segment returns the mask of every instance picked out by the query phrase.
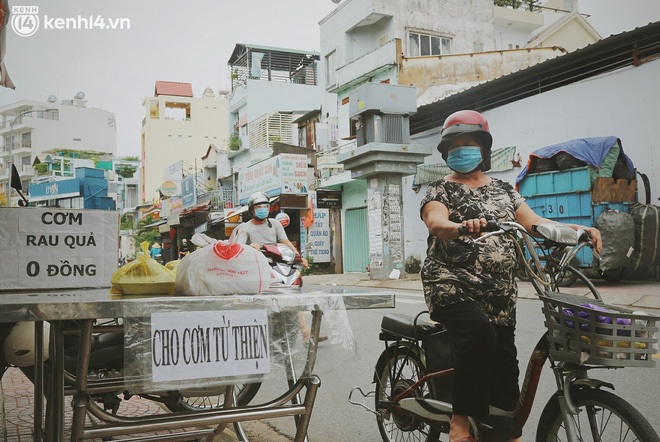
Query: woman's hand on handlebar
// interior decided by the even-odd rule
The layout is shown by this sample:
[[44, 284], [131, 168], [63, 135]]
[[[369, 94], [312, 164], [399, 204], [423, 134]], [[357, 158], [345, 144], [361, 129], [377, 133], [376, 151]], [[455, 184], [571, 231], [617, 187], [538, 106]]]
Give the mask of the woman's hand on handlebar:
[[458, 228], [459, 236], [468, 235], [472, 236], [473, 238], [477, 238], [481, 236], [485, 227], [489, 224], [485, 218], [480, 218], [478, 219], [471, 219], [463, 221], [461, 226]]
[[596, 252], [600, 253], [602, 250], [602, 240], [600, 232], [597, 228], [593, 227], [585, 227], [584, 230], [588, 232], [591, 238], [591, 241]]

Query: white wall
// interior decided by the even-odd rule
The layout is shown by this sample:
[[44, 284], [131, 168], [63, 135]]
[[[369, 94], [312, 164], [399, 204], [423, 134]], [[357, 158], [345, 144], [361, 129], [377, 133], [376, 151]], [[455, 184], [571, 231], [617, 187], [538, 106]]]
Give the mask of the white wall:
[[[396, 0], [346, 0], [330, 14], [320, 21], [321, 59], [319, 70], [319, 83], [323, 92], [323, 118], [339, 117], [339, 128], [340, 138], [349, 135], [345, 132], [348, 123], [342, 114], [341, 98], [334, 94], [327, 93], [325, 57], [334, 50], [336, 54], [335, 68], [339, 68], [368, 53], [378, 47], [378, 40], [387, 31], [390, 40], [396, 38], [401, 39], [403, 54], [407, 54], [408, 41], [407, 33], [409, 29], [452, 37], [452, 53], [469, 53], [473, 51], [475, 41], [483, 43], [485, 51], [495, 50], [493, 27], [493, 0], [472, 0], [468, 7], [463, 0], [422, 0], [413, 2]], [[363, 25], [367, 18], [375, 24], [355, 28], [358, 24]]]
[[[531, 97], [485, 112], [494, 140], [493, 149], [514, 145], [522, 157], [525, 166], [530, 153], [542, 147], [577, 138], [616, 136], [620, 138], [625, 152], [638, 170], [650, 177], [652, 204], [660, 205], [660, 138], [657, 134], [657, 117], [660, 113], [660, 90], [657, 86], [657, 80], [660, 76], [660, 60], [655, 60], [636, 67], [628, 67]], [[425, 256], [427, 232], [419, 219], [419, 204], [426, 190], [426, 186], [422, 186], [418, 193], [411, 191], [412, 177], [404, 178], [404, 212], [407, 217], [405, 223], [406, 255]], [[434, 130], [416, 137], [414, 141], [436, 146], [439, 140], [439, 130]], [[492, 175], [513, 183], [523, 168], [516, 168], [511, 171]], [[432, 156], [426, 158], [426, 165], [442, 161], [436, 150]], [[645, 202], [643, 184], [638, 184], [640, 202]]]
[[319, 86], [315, 86], [274, 81], [252, 80], [248, 80], [247, 87], [248, 119], [248, 123], [267, 113], [293, 111], [307, 111], [318, 109], [320, 103], [321, 91]]
[[[142, 135], [143, 139], [142, 148], [143, 159], [142, 166], [144, 184], [142, 191], [141, 201], [149, 202], [157, 198], [157, 191], [164, 182], [164, 169], [181, 160], [192, 166], [197, 161], [198, 168], [202, 165], [201, 157], [205, 155], [210, 144], [214, 144], [221, 149], [226, 149], [229, 129], [227, 101], [223, 95], [219, 98], [205, 97], [201, 98], [168, 96], [162, 95], [157, 97], [146, 97], [145, 102], [145, 124], [142, 129]], [[167, 119], [166, 102], [190, 103], [191, 108], [190, 121]], [[150, 102], [158, 102], [160, 118], [149, 118]]]

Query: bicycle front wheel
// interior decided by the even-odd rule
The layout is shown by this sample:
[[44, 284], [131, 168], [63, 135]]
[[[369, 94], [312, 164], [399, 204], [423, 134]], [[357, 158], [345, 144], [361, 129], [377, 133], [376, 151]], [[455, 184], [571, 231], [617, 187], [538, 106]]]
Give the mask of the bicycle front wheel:
[[[579, 411], [578, 416], [571, 416], [572, 423], [578, 436], [578, 441], [625, 442], [660, 442], [658, 436], [645, 418], [630, 404], [623, 399], [607, 391], [588, 389], [590, 390], [577, 390], [572, 394], [573, 401]], [[552, 442], [567, 441], [565, 427], [560, 411], [556, 393], [545, 407], [540, 418], [536, 436], [536, 442]]]
[[[424, 365], [415, 353], [405, 354], [401, 350], [397, 351], [392, 347], [387, 349], [384, 355], [386, 363], [378, 365], [376, 374], [375, 405], [377, 410], [382, 411], [381, 401], [389, 401], [419, 381], [427, 373]], [[426, 424], [408, 413], [392, 411], [378, 418], [378, 425], [383, 441], [388, 442], [411, 441], [437, 441], [439, 437], [439, 432], [434, 431]], [[409, 397], [420, 397], [427, 398], [432, 397], [432, 386], [430, 382], [420, 385]]]

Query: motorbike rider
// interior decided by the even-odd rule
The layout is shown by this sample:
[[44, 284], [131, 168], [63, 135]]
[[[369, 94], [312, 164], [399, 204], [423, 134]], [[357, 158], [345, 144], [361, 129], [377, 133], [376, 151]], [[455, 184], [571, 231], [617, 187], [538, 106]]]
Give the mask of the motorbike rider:
[[[280, 243], [290, 247], [297, 255], [298, 252], [293, 244], [288, 238], [281, 223], [276, 221], [274, 222], [269, 218], [270, 206], [270, 198], [263, 192], [256, 192], [249, 197], [248, 204], [248, 210], [252, 219], [238, 226], [232, 236], [235, 242], [247, 244], [256, 249], [259, 250], [263, 244], [275, 244]], [[308, 268], [308, 262], [306, 258], [302, 258], [302, 263], [303, 267]]]
[[[448, 330], [454, 346], [455, 356], [453, 407], [449, 438], [451, 442], [474, 442], [469, 433], [469, 416], [485, 421], [497, 409], [509, 412], [515, 409], [519, 397], [517, 352], [514, 341], [517, 288], [513, 274], [516, 263], [515, 244], [507, 236], [496, 236], [481, 244], [474, 244], [467, 238], [459, 236], [458, 227], [465, 225], [473, 238], [480, 237], [488, 219], [517, 222], [533, 233], [532, 226], [551, 221], [536, 214], [510, 184], [485, 174], [490, 168], [492, 139], [486, 119], [479, 112], [464, 110], [452, 114], [445, 120], [438, 149], [453, 173], [430, 184], [420, 207], [420, 214], [429, 231], [427, 255], [421, 273], [426, 302], [432, 318], [444, 324]], [[597, 251], [603, 247], [598, 229], [569, 224], [572, 228], [588, 230]]]
[[[263, 244], [272, 244], [281, 243], [289, 247], [297, 254], [299, 254], [295, 247], [287, 237], [283, 227], [281, 223], [277, 221], [273, 222], [268, 216], [270, 211], [270, 198], [263, 192], [256, 192], [250, 196], [248, 203], [248, 210], [253, 219], [238, 226], [232, 234], [232, 241], [249, 245], [255, 249], [259, 250]], [[303, 313], [299, 312], [298, 317], [298, 321], [301, 327], [304, 341], [308, 341], [311, 332]], [[308, 268], [308, 260], [302, 257], [302, 264], [304, 268]], [[326, 340], [328, 336], [322, 335], [317, 338], [319, 342]]]

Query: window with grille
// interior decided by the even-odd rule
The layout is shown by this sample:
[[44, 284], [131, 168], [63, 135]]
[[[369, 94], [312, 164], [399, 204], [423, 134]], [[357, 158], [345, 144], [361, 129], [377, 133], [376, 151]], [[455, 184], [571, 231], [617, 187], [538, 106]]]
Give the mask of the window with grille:
[[423, 56], [442, 55], [446, 55], [451, 54], [451, 39], [435, 35], [426, 34], [415, 32], [409, 32], [408, 35], [408, 56], [411, 57]]

